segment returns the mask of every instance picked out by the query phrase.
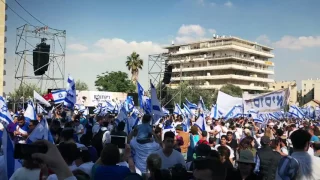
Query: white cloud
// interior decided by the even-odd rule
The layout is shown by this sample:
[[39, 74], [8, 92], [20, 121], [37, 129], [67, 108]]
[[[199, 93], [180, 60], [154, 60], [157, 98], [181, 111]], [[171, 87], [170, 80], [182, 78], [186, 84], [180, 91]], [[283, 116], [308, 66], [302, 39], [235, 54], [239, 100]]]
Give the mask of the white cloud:
[[211, 36], [216, 33], [216, 30], [214, 29], [207, 29], [199, 25], [195, 25], [191, 24], [189, 25], [185, 25], [183, 24], [179, 29], [177, 33], [178, 34], [176, 38], [175, 39], [176, 42], [181, 44], [182, 43], [187, 43], [202, 40], [207, 39], [208, 36]]
[[81, 44], [71, 44], [67, 46], [67, 48], [75, 51], [84, 51], [88, 50], [88, 47]]
[[201, 36], [205, 35], [205, 29], [199, 25], [184, 25], [184, 24], [179, 28], [178, 33], [180, 35], [194, 35]]
[[233, 3], [231, 1], [227, 1], [224, 5], [228, 7], [232, 7], [233, 5]]
[[272, 44], [275, 46], [273, 47], [280, 48], [295, 50], [300, 50], [304, 48], [316, 47], [320, 47], [320, 36], [302, 36], [298, 37], [288, 36], [283, 36], [280, 40]]
[[122, 71], [127, 72], [130, 77], [130, 73], [127, 69], [125, 65], [126, 58], [134, 51], [136, 51], [144, 61], [144, 66], [139, 75], [142, 83], [146, 86], [149, 82], [148, 77], [148, 55], [152, 54], [156, 54], [166, 52], [162, 45], [149, 41], [140, 41], [142, 42], [132, 41], [130, 42], [123, 39], [117, 38], [107, 39], [109, 38], [102, 38], [94, 43], [92, 46], [92, 51], [88, 52], [68, 53], [66, 59], [66, 66], [67, 74], [72, 74], [75, 79], [80, 79], [88, 83], [90, 89], [95, 90], [94, 83], [96, 76], [106, 71]]
[[260, 36], [256, 38], [256, 42], [267, 45], [270, 45], [271, 42], [268, 36], [266, 35], [260, 35]]

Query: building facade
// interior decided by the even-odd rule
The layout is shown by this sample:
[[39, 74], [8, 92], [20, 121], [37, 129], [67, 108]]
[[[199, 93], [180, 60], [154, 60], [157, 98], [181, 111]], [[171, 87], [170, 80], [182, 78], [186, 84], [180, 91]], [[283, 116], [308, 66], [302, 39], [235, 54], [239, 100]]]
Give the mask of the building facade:
[[302, 80], [301, 85], [301, 90], [302, 100], [303, 100], [302, 104], [305, 104], [312, 100], [316, 100], [320, 101], [320, 79], [318, 78], [316, 79], [314, 79]]
[[6, 62], [5, 57], [6, 50], [5, 45], [7, 39], [6, 38], [5, 33], [7, 29], [6, 24], [7, 17], [6, 12], [6, 7], [5, 0], [2, 1], [4, 2], [0, 2], [0, 95], [2, 96], [4, 92], [5, 81], [4, 80], [4, 76], [6, 73], [4, 66]]
[[172, 75], [171, 82], [169, 86], [173, 88], [177, 88], [180, 82], [187, 81], [191, 84], [195, 84], [202, 89], [219, 89], [226, 84], [232, 84], [238, 86], [243, 90], [249, 92], [259, 92], [271, 90], [273, 89], [269, 89], [269, 83], [273, 83], [274, 79], [268, 77], [274, 74], [274, 63], [269, 60], [275, 56], [272, 53], [272, 48], [242, 39], [235, 37], [215, 36], [209, 40], [185, 44], [165, 47], [168, 50], [169, 56], [167, 64], [172, 66]]
[[278, 90], [286, 88], [290, 88], [290, 94], [289, 101], [289, 105], [298, 105], [298, 94], [297, 85], [296, 81], [276, 81], [278, 82], [271, 83], [270, 82], [269, 87], [275, 90]]

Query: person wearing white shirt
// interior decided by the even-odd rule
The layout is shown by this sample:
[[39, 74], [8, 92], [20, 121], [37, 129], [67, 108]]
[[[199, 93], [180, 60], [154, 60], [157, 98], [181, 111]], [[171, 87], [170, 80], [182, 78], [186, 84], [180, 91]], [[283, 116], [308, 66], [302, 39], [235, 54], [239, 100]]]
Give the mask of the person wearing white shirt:
[[228, 136], [224, 135], [222, 136], [221, 137], [221, 144], [216, 145], [214, 149], [215, 149], [216, 151], [219, 146], [223, 146], [227, 147], [230, 151], [230, 158], [229, 156], [230, 162], [233, 162], [234, 154], [234, 152], [231, 147], [226, 144], [227, 142], [227, 137]]
[[80, 120], [76, 119], [74, 120], [75, 126], [74, 127], [75, 135], [76, 133], [79, 141], [80, 141], [81, 136], [84, 134], [84, 128], [82, 124], [80, 124]]
[[213, 129], [213, 135], [214, 135], [216, 139], [216, 143], [217, 145], [220, 141], [221, 133], [222, 130], [218, 120], [216, 120], [215, 123], [215, 125]]
[[226, 135], [228, 131], [228, 129], [229, 128], [225, 127], [225, 123], [223, 122], [219, 123], [221, 124], [221, 136], [224, 135]]

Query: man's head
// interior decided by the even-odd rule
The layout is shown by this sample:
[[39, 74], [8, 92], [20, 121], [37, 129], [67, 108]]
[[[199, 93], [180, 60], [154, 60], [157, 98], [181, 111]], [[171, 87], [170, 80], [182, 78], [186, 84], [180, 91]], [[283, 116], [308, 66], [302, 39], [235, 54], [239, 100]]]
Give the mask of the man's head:
[[29, 126], [29, 134], [32, 132], [39, 122], [40, 121], [35, 120], [31, 120], [29, 123], [28, 128]]
[[293, 132], [290, 137], [293, 147], [295, 151], [308, 151], [309, 146], [310, 142], [311, 136], [307, 131], [300, 129]]
[[175, 135], [173, 132], [169, 131], [165, 133], [164, 135], [164, 139], [163, 141], [165, 150], [166, 149], [173, 149], [174, 145]]
[[152, 119], [151, 115], [147, 114], [144, 114], [142, 119], [142, 123], [149, 123], [151, 120]]
[[37, 120], [40, 121], [43, 119], [43, 114], [42, 113], [38, 113], [37, 116]]
[[105, 165], [115, 165], [120, 162], [120, 154], [119, 150], [117, 146], [113, 144], [106, 144], [103, 149], [101, 153], [101, 160], [104, 166]]
[[214, 137], [210, 137], [209, 140], [209, 144], [212, 148], [213, 147], [216, 145], [216, 138]]
[[23, 126], [25, 123], [25, 117], [23, 115], [19, 115], [18, 118], [18, 122], [19, 126]]
[[233, 137], [233, 133], [230, 131], [228, 131], [227, 134], [227, 140], [230, 141], [231, 141]]
[[211, 179], [220, 180], [224, 180], [226, 176], [226, 172], [225, 165], [224, 167], [220, 160], [211, 158], [205, 158], [203, 159], [198, 159], [194, 160], [194, 168], [193, 175], [195, 180], [213, 180]]
[[309, 128], [308, 131], [312, 137], [314, 134], [314, 130], [311, 128]]
[[160, 170], [161, 169], [162, 161], [161, 157], [157, 154], [150, 154], [147, 158], [146, 162], [147, 164], [147, 169], [152, 173], [156, 171], [156, 170]]
[[202, 131], [202, 137], [206, 138], [208, 134], [207, 131]]
[[270, 138], [267, 136], [263, 136], [262, 138], [261, 136], [261, 141], [260, 141], [262, 146], [269, 146], [271, 141], [270, 142]]
[[222, 135], [220, 141], [221, 139], [221, 145], [224, 145], [222, 146], [226, 145], [227, 141], [227, 136], [226, 135]]
[[219, 120], [215, 120], [215, 124], [216, 126], [219, 125]]
[[123, 121], [122, 121], [118, 123], [117, 130], [120, 131], [124, 131], [125, 126], [125, 122]]

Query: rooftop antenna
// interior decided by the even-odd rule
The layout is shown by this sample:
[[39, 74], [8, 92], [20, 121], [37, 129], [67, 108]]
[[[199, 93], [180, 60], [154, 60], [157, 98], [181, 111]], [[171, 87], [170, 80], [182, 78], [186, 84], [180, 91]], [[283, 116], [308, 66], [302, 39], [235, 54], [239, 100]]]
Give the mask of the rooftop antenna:
[[172, 45], [174, 45], [174, 41], [172, 41]]

